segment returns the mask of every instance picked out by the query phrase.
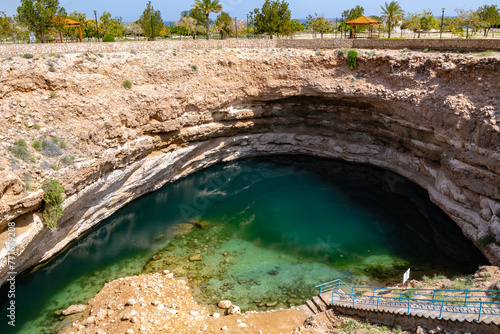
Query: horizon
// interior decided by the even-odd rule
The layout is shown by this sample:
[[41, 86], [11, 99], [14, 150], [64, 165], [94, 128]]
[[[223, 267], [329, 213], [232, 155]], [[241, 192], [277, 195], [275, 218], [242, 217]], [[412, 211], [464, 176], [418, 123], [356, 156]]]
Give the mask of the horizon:
[[[65, 8], [68, 14], [75, 10], [86, 14], [88, 19], [94, 17], [93, 11], [97, 10], [98, 19], [104, 11], [110, 12], [113, 17], [122, 17], [124, 23], [134, 22], [139, 18], [146, 6], [147, 2], [111, 0], [89, 0], [84, 2], [77, 0], [60, 0], [59, 5]], [[342, 11], [347, 10], [359, 5], [365, 9], [364, 15], [369, 16], [374, 15], [381, 16], [381, 7], [386, 1], [376, 2], [365, 0], [361, 0], [351, 5], [347, 5], [339, 1], [317, 0], [302, 1], [298, 0], [289, 0], [289, 6], [293, 19], [304, 19], [309, 15], [319, 14], [331, 19], [340, 18]], [[495, 1], [463, 0], [442, 0], [437, 7], [436, 1], [422, 0], [417, 3], [410, 1], [398, 1], [403, 10], [407, 13], [420, 13], [425, 9], [431, 9], [434, 16], [441, 16], [442, 8], [445, 8], [445, 16], [453, 18], [456, 9], [476, 9], [484, 5], [493, 5]], [[175, 3], [166, 4], [158, 0], [152, 0], [153, 7], [161, 12], [162, 20], [166, 22], [178, 21], [183, 10], [189, 10], [195, 0], [182, 0]], [[224, 10], [234, 17], [245, 19], [247, 14], [255, 8], [261, 8], [264, 0], [245, 1], [241, 0], [220, 0]], [[0, 11], [4, 11], [9, 16], [14, 16], [21, 1], [0, 0]], [[213, 13], [209, 16], [213, 19], [217, 14]]]

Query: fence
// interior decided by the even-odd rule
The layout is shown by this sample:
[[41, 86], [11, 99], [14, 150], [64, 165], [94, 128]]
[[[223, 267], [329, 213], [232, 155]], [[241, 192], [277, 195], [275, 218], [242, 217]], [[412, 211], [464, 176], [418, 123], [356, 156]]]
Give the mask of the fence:
[[330, 291], [332, 292], [332, 305], [337, 295], [337, 301], [352, 303], [354, 308], [356, 304], [376, 306], [377, 312], [381, 306], [400, 309], [403, 308], [407, 309], [407, 315], [412, 310], [420, 310], [439, 311], [439, 320], [444, 312], [464, 314], [473, 314], [478, 316], [477, 320], [480, 321], [482, 315], [500, 315], [500, 291], [482, 290], [457, 290], [435, 289], [405, 289], [401, 288], [395, 289], [357, 286], [351, 287], [340, 279], [316, 286], [320, 291], [320, 295]]

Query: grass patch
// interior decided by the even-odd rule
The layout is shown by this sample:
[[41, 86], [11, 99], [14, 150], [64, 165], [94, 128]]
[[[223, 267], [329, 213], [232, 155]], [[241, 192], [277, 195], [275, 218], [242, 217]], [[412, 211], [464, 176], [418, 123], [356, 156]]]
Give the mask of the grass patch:
[[51, 99], [55, 98], [57, 95], [57, 93], [53, 91], [51, 91], [49, 97]]
[[42, 147], [41, 142], [39, 140], [35, 140], [32, 144], [32, 146], [35, 150], [40, 151], [41, 151]]
[[62, 149], [65, 149], [67, 146], [67, 144], [65, 140], [60, 140], [59, 145]]
[[39, 126], [36, 122], [33, 126], [36, 130], [40, 130], [40, 124]]
[[30, 182], [28, 181], [26, 181], [25, 184], [25, 189], [28, 191], [32, 191], [34, 189]]
[[32, 54], [25, 54], [21, 56], [24, 58], [27, 59], [31, 59], [35, 56]]
[[15, 157], [24, 161], [28, 161], [30, 157], [29, 150], [28, 152], [26, 141], [23, 139], [18, 139], [14, 144], [14, 145], [8, 147], [8, 149]]
[[75, 156], [73, 155], [67, 155], [69, 156], [64, 156], [64, 157], [60, 159], [61, 163], [65, 165], [70, 165], [74, 164], [75, 158]]
[[132, 82], [128, 80], [123, 81], [123, 84], [122, 84], [124, 88], [129, 89], [132, 87]]

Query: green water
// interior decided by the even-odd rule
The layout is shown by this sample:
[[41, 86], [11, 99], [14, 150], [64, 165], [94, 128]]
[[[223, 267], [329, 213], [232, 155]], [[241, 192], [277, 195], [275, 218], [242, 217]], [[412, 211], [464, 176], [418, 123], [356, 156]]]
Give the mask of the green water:
[[341, 277], [352, 284], [377, 284], [399, 281], [407, 268], [412, 267], [412, 278], [435, 274], [457, 275], [469, 273], [487, 261], [462, 234], [456, 225], [429, 201], [426, 192], [401, 177], [380, 169], [331, 160], [284, 156], [247, 160], [215, 166], [190, 176], [143, 197], [123, 208], [46, 265], [32, 274], [18, 279], [16, 286], [16, 328], [9, 327], [6, 320], [6, 290], [2, 291], [2, 320], [0, 327], [1, 333], [48, 333], [59, 323], [54, 311], [79, 303], [85, 303], [102, 288], [105, 282], [124, 276], [168, 269], [191, 284], [197, 301], [213, 308], [220, 299], [230, 299], [244, 310], [263, 310], [301, 304], [317, 292], [314, 285]]

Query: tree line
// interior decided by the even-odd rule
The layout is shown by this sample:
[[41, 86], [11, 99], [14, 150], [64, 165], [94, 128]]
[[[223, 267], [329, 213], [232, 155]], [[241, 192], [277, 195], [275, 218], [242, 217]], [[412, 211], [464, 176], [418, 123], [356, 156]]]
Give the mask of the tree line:
[[[342, 19], [330, 20], [323, 15], [309, 15], [304, 24], [291, 18], [291, 11], [287, 2], [283, 0], [265, 0], [261, 8], [256, 8], [246, 15], [246, 20], [231, 17], [228, 13], [223, 11], [223, 7], [218, 0], [195, 0], [191, 7], [181, 13], [179, 20], [170, 26], [164, 24], [159, 10], [155, 10], [150, 0], [138, 20], [125, 25], [121, 17], [114, 17], [106, 11], [98, 16], [94, 11], [94, 17], [89, 17], [84, 13], [74, 11], [68, 14], [64, 8], [60, 6], [59, 0], [22, 0], [16, 15], [10, 17], [0, 10], [0, 38], [10, 38], [14, 40], [27, 37], [29, 31], [35, 32], [38, 41], [47, 42], [61, 30], [65, 35], [75, 36], [77, 32], [76, 28], [65, 28], [65, 18], [80, 22], [83, 37], [100, 39], [107, 35], [112, 37], [137, 36], [145, 37], [151, 40], [169, 35], [190, 36], [203, 36], [208, 39], [211, 33], [217, 33], [223, 38], [229, 35], [238, 36], [253, 34], [282, 37], [291, 36], [306, 29], [314, 34], [314, 39], [319, 34], [322, 38], [325, 34], [353, 29], [344, 24], [348, 21], [365, 14], [364, 8], [359, 5], [341, 12]], [[369, 16], [384, 23], [382, 29], [387, 32], [389, 39], [395, 27], [412, 31], [416, 37], [433, 29], [449, 31], [458, 36], [470, 37], [479, 33], [487, 37], [493, 27], [500, 25], [500, 12], [497, 5], [484, 5], [475, 10], [456, 9], [456, 16], [437, 17], [429, 10], [425, 10], [420, 13], [406, 13], [397, 1], [392, 1], [380, 7], [380, 15]], [[219, 14], [214, 20], [209, 17], [211, 13]]]

